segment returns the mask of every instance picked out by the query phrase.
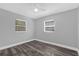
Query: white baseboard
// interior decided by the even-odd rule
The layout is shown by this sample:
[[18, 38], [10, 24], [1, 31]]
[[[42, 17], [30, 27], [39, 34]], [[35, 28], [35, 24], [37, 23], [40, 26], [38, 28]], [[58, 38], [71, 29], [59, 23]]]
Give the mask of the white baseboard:
[[31, 40], [21, 42], [15, 43], [7, 46], [1, 47], [0, 46], [0, 50], [6, 49], [12, 47], [22, 44], [28, 42], [35, 40], [33, 39], [29, 39]]
[[52, 42], [50, 42], [38, 39], [33, 39], [41, 42], [43, 42], [54, 45], [65, 48], [72, 50], [79, 52], [79, 49], [74, 47], [72, 47], [65, 45]]

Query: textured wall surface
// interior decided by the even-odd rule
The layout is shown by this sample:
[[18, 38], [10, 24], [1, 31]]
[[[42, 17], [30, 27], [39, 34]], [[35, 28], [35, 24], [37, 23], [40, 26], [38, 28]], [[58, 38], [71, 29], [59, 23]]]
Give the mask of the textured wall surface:
[[[77, 35], [78, 31], [77, 32], [78, 28], [78, 23], [77, 25], [78, 19], [78, 9], [75, 9], [67, 11], [60, 13], [56, 14], [47, 16], [45, 17], [39, 18], [39, 19], [35, 21], [35, 37], [36, 39], [40, 39], [45, 41], [52, 42], [65, 45], [72, 47], [76, 47], [77, 49], [78, 45], [78, 39]], [[55, 19], [56, 23], [55, 31], [51, 33], [44, 32], [44, 25], [43, 25], [45, 20], [50, 20], [51, 19]]]
[[[33, 23], [32, 19], [28, 18], [29, 17], [25, 17], [21, 15], [20, 15], [7, 11], [6, 11], [2, 9], [0, 9], [0, 47], [9, 46], [7, 45], [15, 44], [21, 42], [26, 41], [33, 38], [33, 30], [34, 32], [33, 27]], [[17, 19], [22, 19], [26, 21], [27, 25], [27, 32], [23, 31], [25, 32], [16, 32], [15, 29], [15, 20]]]

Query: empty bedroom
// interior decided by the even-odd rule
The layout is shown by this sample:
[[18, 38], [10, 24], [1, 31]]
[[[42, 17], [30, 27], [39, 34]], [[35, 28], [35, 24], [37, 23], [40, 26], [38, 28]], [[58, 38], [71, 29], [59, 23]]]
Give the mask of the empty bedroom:
[[79, 3], [0, 3], [0, 56], [78, 56], [79, 54]]

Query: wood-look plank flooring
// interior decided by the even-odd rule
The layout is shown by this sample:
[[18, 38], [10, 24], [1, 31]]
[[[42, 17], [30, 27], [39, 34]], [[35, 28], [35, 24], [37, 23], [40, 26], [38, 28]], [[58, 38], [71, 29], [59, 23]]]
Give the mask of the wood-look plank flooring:
[[53, 45], [42, 42], [34, 40], [34, 41], [29, 42], [16, 46], [2, 50], [0, 50], [0, 56], [78, 56], [78, 53], [75, 51], [68, 49], [60, 47]]

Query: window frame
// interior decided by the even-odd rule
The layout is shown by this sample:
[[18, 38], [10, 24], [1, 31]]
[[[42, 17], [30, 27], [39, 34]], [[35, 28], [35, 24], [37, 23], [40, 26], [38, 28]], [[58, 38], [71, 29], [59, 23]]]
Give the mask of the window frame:
[[[27, 27], [26, 20], [18, 19], [15, 20], [15, 31], [17, 32], [27, 32]], [[25, 22], [25, 26], [20, 25], [16, 25], [16, 21], [18, 20], [19, 21], [24, 21]], [[25, 27], [25, 30], [22, 30], [18, 31], [16, 28], [17, 26], [21, 27]]]
[[[55, 25], [56, 23], [54, 19], [50, 19], [52, 20], [46, 20], [44, 21], [44, 32], [54, 32], [54, 31], [47, 31], [46, 28], [47, 27], [54, 27], [54, 29], [55, 31]], [[52, 22], [50, 21], [54, 21], [54, 24], [52, 25], [46, 25], [45, 23], [48, 22]]]

